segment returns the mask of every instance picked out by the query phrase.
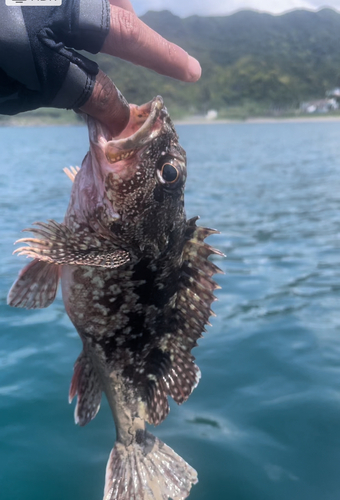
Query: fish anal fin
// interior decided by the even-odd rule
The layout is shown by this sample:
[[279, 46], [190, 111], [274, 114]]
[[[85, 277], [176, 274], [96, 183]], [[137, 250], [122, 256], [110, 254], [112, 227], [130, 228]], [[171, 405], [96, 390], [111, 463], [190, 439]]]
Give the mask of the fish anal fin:
[[89, 357], [82, 351], [74, 366], [74, 372], [71, 383], [69, 393], [69, 402], [71, 403], [74, 397], [77, 395], [77, 402], [74, 415], [75, 417], [75, 422], [81, 426], [85, 425], [91, 421], [99, 411], [101, 400], [102, 390], [99, 378]]
[[12, 286], [8, 294], [7, 303], [13, 307], [20, 307], [30, 309], [44, 308], [49, 306], [55, 299], [58, 287], [60, 276], [60, 266], [35, 259], [21, 270], [17, 279]]
[[106, 469], [104, 500], [166, 500], [170, 498], [174, 500], [182, 500], [188, 496], [192, 485], [197, 483], [197, 472], [168, 446], [148, 432], [139, 429], [132, 444], [125, 446], [118, 441], [111, 452]]
[[85, 265], [112, 268], [119, 267], [130, 260], [130, 256], [128, 252], [115, 246], [112, 241], [98, 237], [86, 227], [80, 228], [75, 232], [71, 231], [68, 227], [51, 219], [48, 223], [38, 222], [33, 225], [37, 226], [23, 231], [31, 231], [37, 238], [22, 238], [15, 243], [24, 243], [29, 246], [17, 248], [14, 253], [31, 257], [44, 261], [57, 264]]

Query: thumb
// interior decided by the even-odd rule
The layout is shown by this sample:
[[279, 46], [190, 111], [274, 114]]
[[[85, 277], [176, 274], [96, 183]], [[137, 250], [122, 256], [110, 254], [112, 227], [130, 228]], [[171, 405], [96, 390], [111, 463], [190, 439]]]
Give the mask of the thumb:
[[113, 136], [117, 136], [126, 126], [129, 120], [130, 109], [128, 104], [124, 97], [106, 74], [99, 70], [96, 79], [93, 91], [89, 99], [80, 109], [83, 113], [84, 112], [103, 123], [109, 130]]

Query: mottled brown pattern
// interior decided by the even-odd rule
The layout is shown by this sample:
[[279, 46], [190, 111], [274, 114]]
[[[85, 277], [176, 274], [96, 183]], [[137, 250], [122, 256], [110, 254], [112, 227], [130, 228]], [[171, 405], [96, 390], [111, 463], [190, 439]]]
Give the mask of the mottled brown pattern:
[[[126, 130], [123, 137], [111, 140], [98, 123], [89, 121], [91, 149], [79, 172], [71, 171], [74, 183], [69, 207], [63, 224], [52, 221], [37, 224], [33, 231], [37, 237], [20, 240], [30, 246], [20, 248], [19, 252], [38, 259], [45, 266], [60, 266], [65, 307], [83, 342], [83, 350], [76, 363], [70, 391], [70, 400], [77, 394], [76, 421], [83, 426], [94, 417], [99, 409], [102, 391], [106, 394], [116, 422], [118, 447], [113, 450], [108, 466], [106, 490], [106, 500], [120, 500], [123, 491], [130, 491], [123, 479], [138, 473], [127, 469], [131, 466], [123, 462], [126, 454], [138, 462], [140, 456], [151, 453], [152, 446], [158, 447], [150, 463], [165, 460], [161, 451], [166, 445], [145, 435], [145, 421], [158, 425], [169, 414], [168, 395], [180, 404], [187, 400], [201, 377], [191, 352], [209, 320], [216, 285], [211, 276], [220, 270], [207, 257], [220, 253], [204, 243], [204, 239], [216, 231], [195, 226], [197, 218], [186, 221], [184, 206], [184, 189], [186, 178], [186, 156], [178, 141], [178, 136], [160, 98], [156, 98], [141, 114], [137, 113], [139, 128], [135, 126], [136, 114], [132, 108], [131, 137]], [[156, 492], [163, 480], [154, 469], [158, 483], [128, 497], [136, 500], [166, 499], [172, 490], [177, 500], [185, 498], [196, 479], [196, 472], [166, 446], [170, 470], [160, 498]], [[20, 305], [20, 296], [25, 304], [34, 302], [20, 289], [25, 280], [22, 276], [13, 298], [14, 305]], [[53, 276], [54, 283], [39, 289], [49, 290], [49, 297], [38, 301], [49, 303], [51, 294], [56, 290], [59, 274], [43, 271], [42, 276]]]

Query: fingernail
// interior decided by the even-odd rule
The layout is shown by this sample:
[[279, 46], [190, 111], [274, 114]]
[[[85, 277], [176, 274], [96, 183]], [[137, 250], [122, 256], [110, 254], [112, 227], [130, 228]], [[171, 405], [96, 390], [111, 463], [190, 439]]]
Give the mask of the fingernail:
[[202, 71], [201, 68], [200, 63], [196, 59], [189, 55], [188, 66], [189, 79], [188, 81], [192, 82], [196, 82], [201, 76]]

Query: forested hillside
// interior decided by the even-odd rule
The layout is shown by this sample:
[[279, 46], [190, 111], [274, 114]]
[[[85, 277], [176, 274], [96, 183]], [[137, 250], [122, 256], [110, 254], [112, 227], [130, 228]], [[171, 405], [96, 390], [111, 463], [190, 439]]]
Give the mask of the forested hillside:
[[[234, 118], [241, 119], [253, 116], [292, 115], [303, 101], [323, 98], [327, 90], [340, 86], [340, 13], [326, 8], [316, 12], [298, 10], [279, 16], [249, 11], [243, 11], [224, 17], [202, 17], [194, 16], [182, 19], [167, 11], [159, 12], [149, 12], [142, 17], [143, 21], [170, 40], [180, 45], [200, 60], [203, 70], [202, 79], [194, 84], [185, 84], [103, 54], [92, 56], [117, 85], [129, 102], [140, 104], [148, 101], [158, 94], [162, 95], [173, 118], [205, 113], [212, 108], [218, 110], [220, 118]], [[61, 110], [44, 108], [12, 117], [0, 116], [0, 124], [50, 123], [78, 121], [71, 113]]]
[[162, 94], [170, 107], [184, 109], [193, 112], [203, 112], [212, 108], [220, 109], [254, 103], [270, 108], [296, 107], [303, 100], [323, 97], [326, 90], [340, 85], [340, 14], [330, 9], [324, 9], [316, 13], [303, 10], [298, 10], [279, 16], [249, 11], [242, 11], [226, 17], [203, 17], [193, 16], [183, 20], [167, 11], [159, 12], [148, 12], [142, 19], [150, 26], [172, 41], [179, 44], [200, 60], [203, 68], [203, 76], [197, 84], [183, 84], [105, 55], [99, 55], [97, 59], [102, 69], [109, 74], [129, 101], [139, 103], [149, 100], [156, 94]]

